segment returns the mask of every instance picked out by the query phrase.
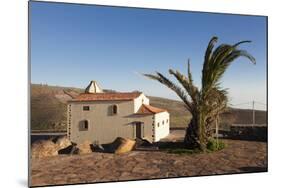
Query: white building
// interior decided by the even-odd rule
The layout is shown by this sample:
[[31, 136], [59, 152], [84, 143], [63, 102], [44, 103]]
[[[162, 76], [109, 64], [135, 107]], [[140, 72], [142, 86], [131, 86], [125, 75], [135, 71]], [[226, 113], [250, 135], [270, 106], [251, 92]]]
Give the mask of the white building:
[[116, 93], [107, 93], [102, 90], [95, 81], [91, 81], [85, 92], [68, 102], [68, 113], [67, 111], [68, 130], [67, 134], [71, 141], [75, 143], [80, 143], [86, 140], [92, 141], [93, 143], [100, 144], [109, 143], [118, 137], [131, 138], [129, 139], [143, 138], [155, 143], [169, 134], [169, 114], [167, 110], [154, 107], [149, 105], [149, 100], [142, 92]]

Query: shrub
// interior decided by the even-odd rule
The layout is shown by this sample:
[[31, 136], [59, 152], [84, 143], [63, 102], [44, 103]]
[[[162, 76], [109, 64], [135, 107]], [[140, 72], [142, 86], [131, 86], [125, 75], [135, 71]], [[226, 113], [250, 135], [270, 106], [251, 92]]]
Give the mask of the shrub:
[[212, 139], [210, 139], [207, 144], [207, 149], [210, 151], [216, 151], [221, 150], [226, 147], [226, 144], [220, 140]]

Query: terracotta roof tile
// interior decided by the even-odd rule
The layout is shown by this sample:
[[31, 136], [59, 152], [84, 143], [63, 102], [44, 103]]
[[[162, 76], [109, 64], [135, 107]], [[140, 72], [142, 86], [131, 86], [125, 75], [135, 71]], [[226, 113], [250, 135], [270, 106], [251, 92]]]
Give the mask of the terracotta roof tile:
[[166, 111], [168, 110], [158, 108], [148, 105], [143, 104], [139, 109], [137, 113], [135, 114], [155, 114]]
[[132, 92], [128, 93], [83, 93], [79, 95], [70, 101], [100, 101], [125, 100], [132, 100], [140, 96], [141, 93], [139, 92]]

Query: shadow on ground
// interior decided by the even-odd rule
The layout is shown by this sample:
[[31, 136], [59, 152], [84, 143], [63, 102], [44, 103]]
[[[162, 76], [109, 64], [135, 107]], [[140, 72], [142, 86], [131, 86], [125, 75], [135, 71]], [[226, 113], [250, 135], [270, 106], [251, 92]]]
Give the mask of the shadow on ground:
[[242, 167], [238, 169], [244, 172], [267, 172], [268, 170], [268, 168], [266, 167], [254, 167], [248, 166], [250, 167]]

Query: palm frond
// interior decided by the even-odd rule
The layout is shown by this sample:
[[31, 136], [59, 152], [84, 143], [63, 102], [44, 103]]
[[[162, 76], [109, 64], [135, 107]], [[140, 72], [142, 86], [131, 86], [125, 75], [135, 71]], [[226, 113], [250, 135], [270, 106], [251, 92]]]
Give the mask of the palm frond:
[[183, 87], [189, 95], [192, 100], [192, 102], [196, 105], [198, 104], [199, 96], [199, 91], [197, 87], [193, 85], [192, 75], [190, 69], [190, 65], [188, 65], [188, 77], [187, 77], [179, 72], [180, 71], [175, 71], [171, 69], [170, 68], [169, 73], [173, 75]]
[[205, 53], [205, 62], [208, 62], [210, 60], [214, 46], [217, 41], [218, 41], [218, 37], [215, 36], [210, 39], [212, 40], [210, 40]]
[[192, 84], [190, 85], [195, 85], [193, 84], [193, 80], [190, 66], [190, 59], [188, 59], [188, 72], [187, 70], [189, 82]]
[[244, 43], [248, 43], [252, 41], [242, 41], [237, 43], [233, 45], [223, 44], [217, 47], [211, 55], [211, 57], [207, 63], [205, 60], [204, 65], [208, 63], [208, 70], [203, 69], [202, 74], [202, 87], [205, 94], [212, 88], [220, 84], [218, 84], [218, 83], [224, 73], [229, 66], [233, 61], [239, 57], [245, 57], [255, 64], [255, 58], [245, 50], [241, 50], [237, 49], [238, 46]]
[[234, 51], [230, 54], [223, 60], [222, 64], [228, 63], [229, 64], [235, 60], [236, 59], [240, 57], [244, 57], [248, 59], [249, 60], [254, 64], [256, 64], [256, 59], [250, 54], [245, 50], [236, 50]]
[[203, 67], [202, 72], [202, 82], [207, 79], [209, 70], [209, 66], [210, 66], [209, 62], [212, 57], [213, 49], [215, 45], [215, 44], [218, 40], [218, 37], [214, 36], [209, 42], [209, 43], [206, 50], [205, 55]]
[[186, 94], [182, 88], [178, 86], [170, 80], [160, 73], [158, 72], [156, 72], [156, 75], [148, 74], [142, 74], [145, 76], [149, 78], [157, 81], [161, 83], [175, 92], [183, 101], [186, 105], [186, 107], [192, 114], [193, 109], [193, 105], [192, 104], [188, 99], [187, 95]]
[[244, 43], [251, 43], [253, 41], [247, 40], [243, 41], [241, 41], [233, 45], [234, 49], [235, 48]]

